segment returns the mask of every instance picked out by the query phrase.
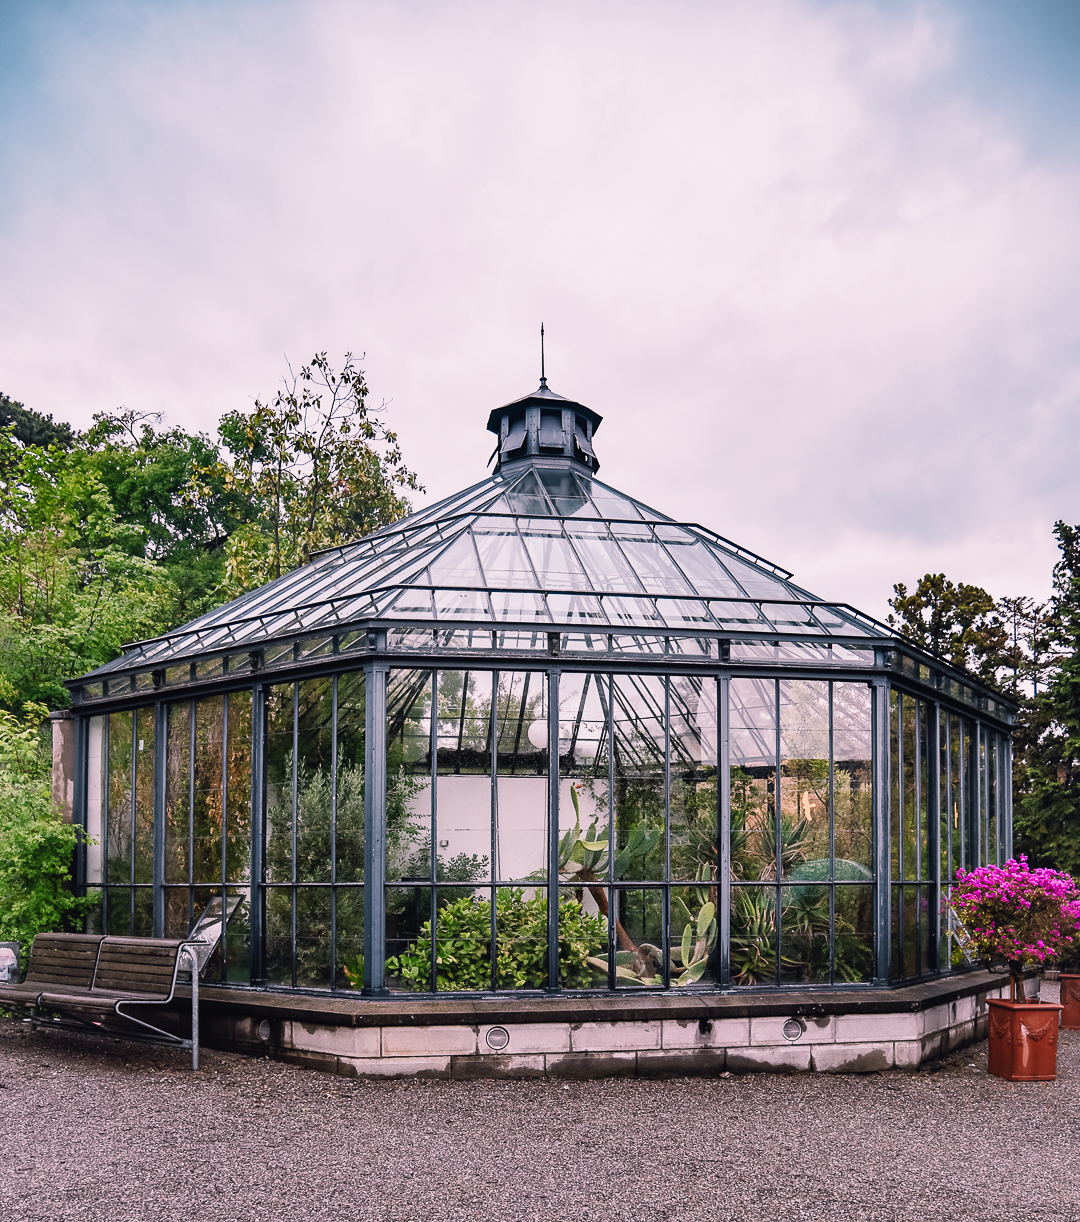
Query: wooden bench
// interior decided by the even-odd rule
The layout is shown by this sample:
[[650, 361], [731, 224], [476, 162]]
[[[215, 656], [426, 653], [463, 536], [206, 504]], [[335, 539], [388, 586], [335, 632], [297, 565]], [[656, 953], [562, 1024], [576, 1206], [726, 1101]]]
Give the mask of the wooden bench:
[[[185, 940], [99, 936], [92, 973], [87, 986], [72, 977], [43, 983], [29, 980], [12, 988], [18, 990], [19, 1001], [0, 991], [0, 1004], [17, 1005], [30, 1009], [32, 1026], [54, 1026], [120, 1038], [192, 1048], [192, 1069], [198, 1069], [198, 995], [199, 967], [193, 944]], [[191, 968], [192, 1037], [187, 1040], [150, 1022], [147, 1010], [169, 1006], [174, 1002], [178, 975], [185, 961]], [[89, 936], [49, 934], [38, 938], [61, 939], [60, 947], [71, 941], [70, 953], [74, 955], [74, 939], [85, 939]], [[144, 1017], [138, 1017], [132, 1011], [142, 1009]], [[39, 941], [35, 939], [32, 963]]]
[[89, 991], [92, 985], [103, 935], [42, 933], [36, 936], [32, 945], [29, 965], [23, 983], [0, 983], [0, 1005], [36, 1009], [38, 995], [47, 989], [62, 989], [67, 993], [84, 993]]

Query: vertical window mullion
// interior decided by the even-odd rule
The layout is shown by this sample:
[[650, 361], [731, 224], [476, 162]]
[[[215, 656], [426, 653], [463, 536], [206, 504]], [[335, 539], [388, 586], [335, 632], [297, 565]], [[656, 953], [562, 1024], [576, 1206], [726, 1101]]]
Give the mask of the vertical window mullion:
[[664, 819], [665, 853], [664, 883], [661, 893], [661, 945], [664, 949], [661, 968], [664, 988], [670, 988], [670, 938], [671, 852], [671, 708], [670, 690], [671, 677], [665, 675], [664, 682]]
[[607, 711], [608, 801], [608, 858], [607, 862], [608, 906], [608, 985], [613, 991], [616, 987], [615, 958], [617, 946], [615, 927], [617, 916], [618, 893], [614, 890], [615, 832], [615, 785], [614, 726], [614, 675], [607, 675]]
[[227, 979], [226, 915], [228, 910], [227, 899], [227, 853], [228, 837], [227, 814], [228, 792], [228, 743], [229, 695], [225, 694], [222, 699], [221, 811], [221, 901], [222, 927], [220, 944], [222, 968], [222, 981]]
[[429, 985], [431, 992], [435, 992], [437, 983], [437, 924], [438, 876], [437, 872], [438, 830], [438, 771], [437, 762], [438, 740], [438, 700], [440, 671], [432, 670], [431, 675], [431, 713], [429, 721], [430, 785], [431, 792], [430, 821], [429, 884], [428, 892], [431, 938]]
[[330, 823], [330, 905], [331, 927], [330, 950], [330, 985], [332, 992], [337, 986], [337, 881], [336, 871], [338, 775], [338, 675], [332, 678], [331, 691], [331, 794]]
[[291, 913], [291, 985], [296, 988], [297, 976], [297, 870], [296, 866], [298, 805], [298, 753], [299, 683], [294, 681], [293, 692], [291, 791], [291, 858], [290, 881]]
[[189, 707], [189, 750], [188, 771], [189, 775], [188, 792], [188, 864], [187, 868], [188, 916], [187, 933], [193, 926], [194, 922], [195, 902], [194, 898], [195, 808], [196, 779], [195, 772], [196, 750], [196, 700], [191, 700]]
[[782, 945], [781, 877], [782, 873], [782, 803], [781, 780], [781, 748], [782, 744], [781, 725], [780, 680], [776, 678], [773, 682], [774, 712], [774, 858], [775, 883], [774, 888], [775, 962], [774, 984], [780, 984]]
[[725, 674], [719, 678], [717, 731], [718, 821], [718, 860], [719, 866], [718, 893], [718, 936], [720, 959], [720, 985], [725, 988], [730, 985], [731, 890], [730, 719], [730, 677]]
[[489, 764], [490, 804], [490, 870], [491, 876], [490, 899], [490, 983], [493, 991], [498, 987], [497, 957], [497, 915], [496, 908], [499, 876], [498, 871], [498, 796], [497, 761], [497, 707], [499, 671], [494, 669], [491, 673], [491, 690], [489, 706], [488, 737], [490, 756]]
[[830, 880], [829, 893], [829, 984], [835, 983], [835, 960], [836, 938], [835, 916], [836, 896], [835, 832], [835, 761], [834, 738], [834, 685], [831, 680], [828, 684], [828, 779], [829, 829], [829, 876]]

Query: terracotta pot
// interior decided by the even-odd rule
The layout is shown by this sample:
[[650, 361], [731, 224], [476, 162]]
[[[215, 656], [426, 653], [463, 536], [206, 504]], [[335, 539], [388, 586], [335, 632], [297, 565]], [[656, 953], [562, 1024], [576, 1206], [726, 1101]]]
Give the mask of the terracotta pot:
[[1060, 977], [1060, 998], [1063, 1008], [1061, 1025], [1064, 1029], [1075, 1030], [1080, 1030], [1080, 974], [1062, 973]]
[[1009, 1081], [1047, 1081], [1056, 1079], [1056, 1061], [1059, 1015], [1063, 1007], [1054, 1003], [1022, 1002], [988, 999], [989, 1015], [988, 1049], [989, 1053], [989, 1072]]

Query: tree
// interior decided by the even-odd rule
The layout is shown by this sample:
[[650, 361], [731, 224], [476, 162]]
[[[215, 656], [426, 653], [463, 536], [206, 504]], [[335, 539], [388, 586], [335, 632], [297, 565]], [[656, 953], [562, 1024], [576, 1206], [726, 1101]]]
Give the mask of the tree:
[[47, 416], [25, 408], [23, 404], [11, 399], [0, 391], [0, 429], [11, 429], [13, 436], [22, 444], [43, 447], [55, 446], [60, 449], [69, 450], [75, 445], [79, 435], [65, 422], [55, 422], [51, 414]]
[[[271, 403], [256, 402], [251, 413], [233, 412], [223, 417], [218, 432], [231, 457], [204, 471], [205, 478], [221, 480], [227, 489], [238, 494], [253, 510], [248, 521], [230, 537], [227, 546], [226, 591], [231, 597], [265, 583], [308, 561], [314, 551], [354, 540], [405, 515], [411, 508], [399, 489], [423, 490], [415, 474], [404, 465], [398, 439], [368, 404], [369, 389], [363, 372], [347, 353], [340, 374], [331, 369], [325, 353], [319, 353], [295, 375], [291, 373]], [[201, 496], [208, 490], [205, 484], [197, 489]]]
[[923, 575], [911, 595], [903, 583], [894, 584], [894, 596], [888, 603], [895, 613], [889, 615], [888, 622], [921, 649], [944, 659], [954, 666], [968, 670], [985, 683], [996, 684], [1002, 671], [1010, 669], [1013, 658], [1009, 651], [1009, 635], [999, 609], [992, 596], [979, 586], [951, 582], [944, 574], [928, 574]]
[[1080, 871], [1080, 528], [1057, 521], [1054, 530], [1061, 554], [1054, 570], [1054, 590], [1046, 623], [1053, 663], [1045, 689], [1031, 701], [1024, 758], [1014, 777], [1014, 839], [1018, 853], [1025, 850], [1034, 866], [1051, 866], [1073, 873]]
[[22, 720], [0, 710], [0, 918], [0, 940], [18, 940], [26, 949], [38, 932], [78, 927], [87, 913], [101, 901], [99, 897], [75, 897], [71, 891], [71, 866], [79, 832], [52, 805], [50, 778], [50, 753], [40, 728], [47, 711], [43, 706], [30, 704]]

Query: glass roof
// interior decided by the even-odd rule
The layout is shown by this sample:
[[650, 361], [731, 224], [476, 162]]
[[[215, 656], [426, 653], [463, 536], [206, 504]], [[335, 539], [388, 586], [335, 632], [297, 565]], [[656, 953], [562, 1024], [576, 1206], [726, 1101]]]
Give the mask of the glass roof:
[[214, 651], [251, 650], [271, 639], [311, 632], [337, 632], [370, 620], [474, 627], [565, 630], [568, 625], [594, 632], [678, 632], [737, 633], [740, 638], [825, 637], [851, 641], [889, 637], [887, 628], [847, 606], [825, 603], [791, 582], [791, 574], [696, 524], [678, 523], [560, 460], [527, 460], [356, 542], [319, 553], [308, 564], [161, 637], [127, 646], [123, 655], [93, 674], [162, 665]]

